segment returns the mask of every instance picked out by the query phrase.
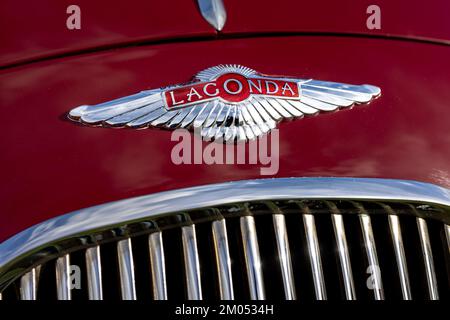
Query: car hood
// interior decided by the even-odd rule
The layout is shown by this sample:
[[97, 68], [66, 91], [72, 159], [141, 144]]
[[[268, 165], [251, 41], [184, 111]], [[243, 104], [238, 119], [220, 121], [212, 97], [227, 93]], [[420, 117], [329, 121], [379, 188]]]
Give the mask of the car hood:
[[113, 2], [104, 0], [96, 1], [82, 0], [76, 1], [80, 11], [80, 29], [70, 30], [66, 27], [66, 21], [73, 11], [67, 12], [67, 8], [74, 3], [70, 1], [56, 1], [44, 0], [34, 3], [22, 0], [3, 0], [0, 4], [0, 30], [2, 30], [2, 45], [0, 49], [0, 66], [19, 65], [24, 63], [96, 50], [174, 41], [204, 40], [230, 38], [243, 35], [264, 36], [271, 34], [335, 34], [393, 37], [448, 43], [450, 39], [450, 26], [448, 22], [449, 2], [445, 0], [428, 1], [425, 10], [422, 2], [381, 0], [377, 2], [380, 12], [380, 29], [369, 29], [366, 22], [371, 13], [367, 13], [370, 1], [341, 0], [309, 1], [287, 0], [280, 2], [265, 0], [224, 0], [228, 18], [223, 29], [219, 33], [203, 19], [196, 1], [177, 0], [165, 1], [133, 0]]
[[373, 38], [309, 36], [282, 36], [174, 43], [126, 48], [43, 61], [0, 71], [0, 103], [3, 115], [0, 175], [2, 179], [0, 194], [1, 211], [0, 224], [0, 241], [25, 228], [52, 217], [78, 209], [120, 199], [178, 188], [236, 180], [266, 178], [260, 175], [261, 165], [208, 165], [204, 164], [178, 165], [171, 160], [171, 151], [178, 142], [171, 140], [171, 131], [151, 129], [144, 130], [114, 129], [81, 126], [67, 120], [67, 112], [78, 105], [99, 103], [151, 88], [186, 82], [198, 71], [220, 63], [239, 63], [264, 73], [358, 84], [368, 83], [382, 88], [382, 96], [367, 106], [279, 123], [280, 149], [279, 171], [271, 177], [367, 177], [417, 180], [450, 187], [450, 146], [448, 104], [450, 100], [449, 63], [450, 46]]

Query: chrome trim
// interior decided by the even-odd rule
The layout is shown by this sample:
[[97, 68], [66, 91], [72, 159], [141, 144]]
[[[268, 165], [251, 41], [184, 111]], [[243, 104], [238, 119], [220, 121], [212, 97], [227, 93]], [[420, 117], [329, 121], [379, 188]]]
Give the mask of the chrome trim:
[[102, 274], [100, 254], [100, 246], [96, 246], [91, 248], [86, 249], [85, 256], [87, 273], [89, 300], [103, 300], [102, 279]]
[[426, 221], [422, 218], [416, 218], [419, 234], [422, 251], [425, 267], [427, 282], [429, 292], [429, 296], [430, 300], [439, 300], [439, 297], [437, 283], [432, 252], [429, 236], [428, 229]]
[[[318, 80], [287, 77], [271, 76], [259, 73], [245, 66], [233, 64], [226, 64], [211, 67], [200, 71], [190, 82], [146, 91], [95, 105], [82, 105], [71, 110], [68, 115], [68, 119], [89, 126], [97, 126], [117, 128], [131, 128], [138, 129], [154, 127], [170, 129], [183, 128], [195, 131], [205, 140], [215, 139], [231, 143], [239, 141], [247, 142], [250, 138], [255, 138], [274, 129], [279, 121], [304, 117], [303, 112], [287, 100], [292, 100], [313, 110], [322, 111], [331, 111], [367, 103], [379, 97], [382, 89], [369, 85], [355, 85]], [[221, 28], [225, 18], [222, 0], [198, 0], [202, 12], [208, 21]], [[249, 84], [254, 82], [281, 81], [290, 88], [290, 94], [276, 85], [275, 92], [269, 93], [259, 89], [252, 91]], [[193, 99], [188, 95], [180, 93], [179, 89], [186, 91], [195, 88], [206, 93], [209, 85], [219, 85], [217, 94], [206, 94]], [[248, 98], [236, 100], [228, 97], [231, 92], [227, 85], [228, 81], [234, 81], [240, 87], [239, 91]], [[230, 77], [222, 85], [218, 79], [227, 73]], [[243, 78], [234, 78], [229, 74], [240, 74]], [[252, 132], [248, 135], [246, 129], [250, 126]], [[265, 100], [264, 105], [259, 102]]]
[[444, 231], [446, 235], [447, 242], [449, 253], [450, 255], [450, 226], [448, 225], [444, 225]]
[[[374, 296], [375, 300], [384, 300], [384, 291], [382, 283], [382, 279], [381, 270], [377, 254], [376, 246], [370, 216], [365, 213], [361, 213], [359, 216], [360, 223], [364, 241], [364, 244], [367, 256], [369, 267], [372, 267], [371, 274], [374, 280], [374, 288], [372, 289]], [[373, 274], [379, 271], [379, 274]], [[372, 268], [375, 267], [376, 271]]]
[[250, 296], [250, 300], [265, 300], [265, 292], [262, 272], [262, 268], [257, 237], [254, 218], [251, 216], [242, 216], [240, 219], [240, 224], [244, 255], [247, 273]]
[[411, 291], [408, 271], [407, 264], [402, 237], [400, 221], [397, 215], [389, 214], [388, 217], [391, 235], [394, 247], [399, 276], [403, 299], [406, 300], [412, 300], [412, 296]]
[[336, 244], [338, 252], [340, 264], [342, 277], [344, 284], [345, 294], [347, 300], [356, 300], [356, 295], [352, 270], [349, 253], [346, 236], [344, 223], [342, 216], [333, 202], [334, 209], [333, 207], [332, 212], [332, 222], [335, 236]]
[[212, 229], [216, 261], [218, 277], [220, 296], [221, 300], [234, 300], [234, 294], [232, 277], [231, 268], [231, 261], [229, 251], [226, 223], [225, 219], [220, 219], [212, 223]]
[[253, 201], [274, 199], [283, 200], [304, 198], [311, 199], [343, 199], [366, 200], [401, 201], [412, 201], [450, 207], [450, 190], [432, 184], [403, 180], [347, 178], [282, 178], [272, 179], [248, 180], [208, 185], [168, 191], [108, 203], [80, 210], [53, 218], [31, 227], [19, 233], [0, 244], [0, 275], [7, 270], [7, 266], [28, 253], [43, 247], [55, 241], [102, 228], [120, 225], [128, 221], [138, 220], [167, 213], [246, 201]]
[[[327, 300], [326, 290], [322, 267], [320, 248], [318, 240], [317, 235], [315, 224], [315, 219], [313, 215], [304, 213], [302, 216], [307, 243], [310, 260], [311, 268], [315, 291], [315, 295], [317, 300]], [[305, 208], [304, 212], [306, 212], [308, 208]]]
[[200, 11], [204, 19], [212, 26], [218, 31], [222, 30], [225, 24], [227, 17], [226, 11], [222, 0], [197, 0]]
[[187, 297], [188, 300], [202, 300], [202, 296], [201, 279], [199, 258], [198, 254], [196, 236], [195, 225], [190, 225], [182, 227], [182, 239], [184, 260], [186, 281]]
[[58, 258], [56, 261], [56, 273], [57, 295], [57, 300], [71, 300], [70, 275], [70, 256], [71, 255], [67, 254]]
[[20, 299], [23, 300], [36, 300], [37, 294], [37, 283], [36, 268], [33, 268], [27, 273], [22, 276], [20, 280]]
[[287, 233], [285, 219], [284, 215], [280, 213], [272, 215], [277, 247], [278, 254], [281, 270], [282, 276], [285, 295], [285, 300], [295, 300], [297, 299], [296, 295], [294, 278], [291, 259], [290, 250]]
[[149, 250], [151, 265], [152, 282], [153, 290], [153, 296], [154, 300], [167, 300], [167, 288], [165, 267], [164, 246], [163, 247], [162, 232], [156, 232], [149, 235]]
[[131, 240], [132, 239], [128, 238], [117, 242], [117, 253], [119, 265], [119, 269], [121, 290], [122, 300], [135, 300], [137, 299], [136, 295], [135, 282], [134, 265]]

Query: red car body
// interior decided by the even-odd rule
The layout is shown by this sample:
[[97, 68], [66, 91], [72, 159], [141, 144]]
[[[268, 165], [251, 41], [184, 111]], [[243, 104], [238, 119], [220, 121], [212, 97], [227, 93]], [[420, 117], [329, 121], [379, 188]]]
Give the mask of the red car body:
[[225, 1], [228, 19], [223, 31], [217, 33], [200, 15], [195, 1], [148, 1], [137, 0], [120, 3], [78, 1], [82, 14], [82, 29], [69, 31], [65, 26], [67, 1], [33, 4], [2, 0], [0, 14], [2, 41], [0, 60], [0, 103], [3, 119], [1, 139], [0, 242], [36, 223], [79, 209], [111, 201], [173, 189], [229, 181], [261, 178], [259, 165], [174, 165], [170, 158], [174, 143], [170, 138], [171, 132], [164, 130], [117, 130], [79, 126], [67, 120], [67, 112], [78, 105], [99, 103], [147, 89], [186, 82], [198, 71], [222, 63], [238, 63], [265, 73], [359, 84], [368, 83], [382, 88], [382, 96], [369, 105], [280, 124], [280, 169], [274, 177], [365, 177], [417, 180], [450, 188], [450, 119], [448, 112], [450, 97], [450, 26], [448, 22], [449, 2], [441, 0], [427, 6], [409, 1], [394, 4], [390, 1], [378, 1], [382, 14], [382, 30], [369, 30], [366, 26], [368, 0], [355, 4], [350, 1], [288, 1], [277, 3], [270, 1]]

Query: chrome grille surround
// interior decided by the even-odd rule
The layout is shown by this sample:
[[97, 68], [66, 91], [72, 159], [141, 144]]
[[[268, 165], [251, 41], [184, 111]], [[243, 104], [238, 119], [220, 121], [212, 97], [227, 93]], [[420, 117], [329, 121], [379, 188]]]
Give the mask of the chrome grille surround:
[[[411, 289], [399, 219], [403, 213], [393, 209], [390, 204], [401, 204], [409, 207], [407, 214], [415, 216], [424, 264], [429, 299], [438, 299], [439, 295], [432, 249], [427, 223], [431, 219], [443, 224], [443, 233], [448, 249], [445, 255], [450, 255], [450, 191], [434, 185], [411, 181], [378, 179], [320, 178], [287, 178], [277, 179], [241, 181], [163, 192], [152, 195], [123, 200], [77, 211], [44, 222], [16, 235], [0, 245], [0, 291], [6, 292], [8, 286], [19, 282], [20, 298], [26, 300], [36, 300], [40, 270], [48, 261], [56, 259], [56, 298], [62, 300], [71, 299], [71, 291], [68, 287], [70, 258], [72, 252], [83, 251], [85, 256], [89, 299], [103, 299], [101, 252], [103, 243], [113, 243], [117, 246], [121, 299], [137, 299], [132, 238], [142, 235], [148, 237], [149, 273], [152, 279], [152, 299], [166, 299], [171, 296], [167, 291], [167, 280], [173, 275], [166, 272], [165, 253], [162, 235], [166, 230], [177, 228], [181, 230], [186, 298], [191, 299], [209, 298], [202, 291], [199, 251], [197, 245], [196, 225], [210, 221], [217, 273], [218, 299], [235, 299], [236, 282], [233, 278], [227, 232], [227, 222], [231, 216], [239, 219], [243, 259], [248, 283], [247, 298], [256, 299], [267, 299], [260, 251], [265, 250], [259, 243], [254, 220], [259, 218], [252, 204], [263, 204], [272, 217], [275, 245], [280, 267], [283, 299], [298, 299], [296, 279], [303, 277], [294, 271], [285, 218], [288, 213], [282, 208], [285, 203], [296, 205], [303, 222], [303, 231], [305, 235], [305, 250], [308, 254], [315, 299], [327, 299], [326, 280], [324, 276], [320, 238], [317, 234], [315, 218], [319, 211], [310, 207], [319, 202], [327, 209], [333, 230], [344, 298], [350, 300], [359, 298], [356, 292], [347, 237], [349, 230], [342, 220], [346, 213], [341, 211], [336, 204], [343, 201], [352, 205], [360, 223], [361, 239], [367, 260], [372, 265], [380, 265], [372, 223], [373, 211], [368, 211], [363, 204], [376, 203], [387, 218], [392, 240], [402, 297], [408, 300], [412, 298]], [[373, 298], [377, 300], [385, 299], [382, 276], [374, 278]]]

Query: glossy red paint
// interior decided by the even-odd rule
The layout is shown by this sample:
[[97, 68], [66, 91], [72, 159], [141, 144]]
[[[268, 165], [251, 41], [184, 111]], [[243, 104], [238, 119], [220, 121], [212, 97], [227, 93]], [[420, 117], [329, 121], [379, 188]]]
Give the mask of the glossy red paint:
[[94, 128], [77, 125], [64, 119], [69, 109], [82, 104], [95, 104], [147, 89], [185, 82], [200, 70], [221, 63], [235, 63], [247, 66], [266, 74], [277, 74], [359, 84], [367, 83], [382, 87], [382, 96], [369, 105], [280, 124], [280, 162], [277, 177], [329, 176], [394, 178], [418, 180], [450, 187], [450, 145], [448, 107], [450, 99], [450, 47], [446, 46], [393, 40], [320, 37], [282, 37], [167, 44], [116, 50], [42, 62], [0, 71], [0, 103], [3, 113], [1, 145], [0, 228], [0, 241], [38, 222], [78, 209], [120, 199], [172, 189], [235, 180], [261, 178], [259, 165], [174, 165], [171, 161], [171, 149], [177, 142], [170, 142], [171, 132], [163, 130], [137, 130]]
[[[131, 0], [124, 1], [92, 0], [45, 0], [35, 1], [13, 0], [1, 0], [0, 5], [0, 28], [2, 44], [0, 48], [0, 66], [15, 64], [87, 50], [93, 50], [99, 47], [120, 46], [171, 39], [224, 37], [248, 34], [281, 33], [311, 33], [356, 34], [408, 37], [450, 42], [450, 26], [448, 19], [450, 4], [449, 0], [430, 0], [425, 3], [417, 1], [365, 0], [322, 0], [318, 1], [286, 0], [276, 3], [271, 0], [224, 0], [228, 18], [223, 30], [219, 35], [202, 17], [198, 9], [196, 0], [175, 0], [165, 1]], [[381, 30], [369, 30], [366, 26], [367, 6], [377, 4], [381, 10]], [[81, 10], [81, 30], [67, 30], [66, 19], [70, 16], [66, 12], [67, 6], [77, 4]]]
[[[44, 0], [36, 1], [14, 0], [1, 0], [0, 5], [0, 29], [2, 42], [0, 48], [0, 66], [36, 59], [106, 46], [113, 46], [119, 44], [134, 43], [184, 37], [213, 36], [216, 31], [203, 19], [197, 7], [196, 1], [177, 0], [163, 1], [135, 0], [119, 1], [93, 0]], [[81, 8], [81, 30], [69, 30], [66, 26], [66, 20], [71, 15], [66, 13], [67, 7], [76, 4]]]

